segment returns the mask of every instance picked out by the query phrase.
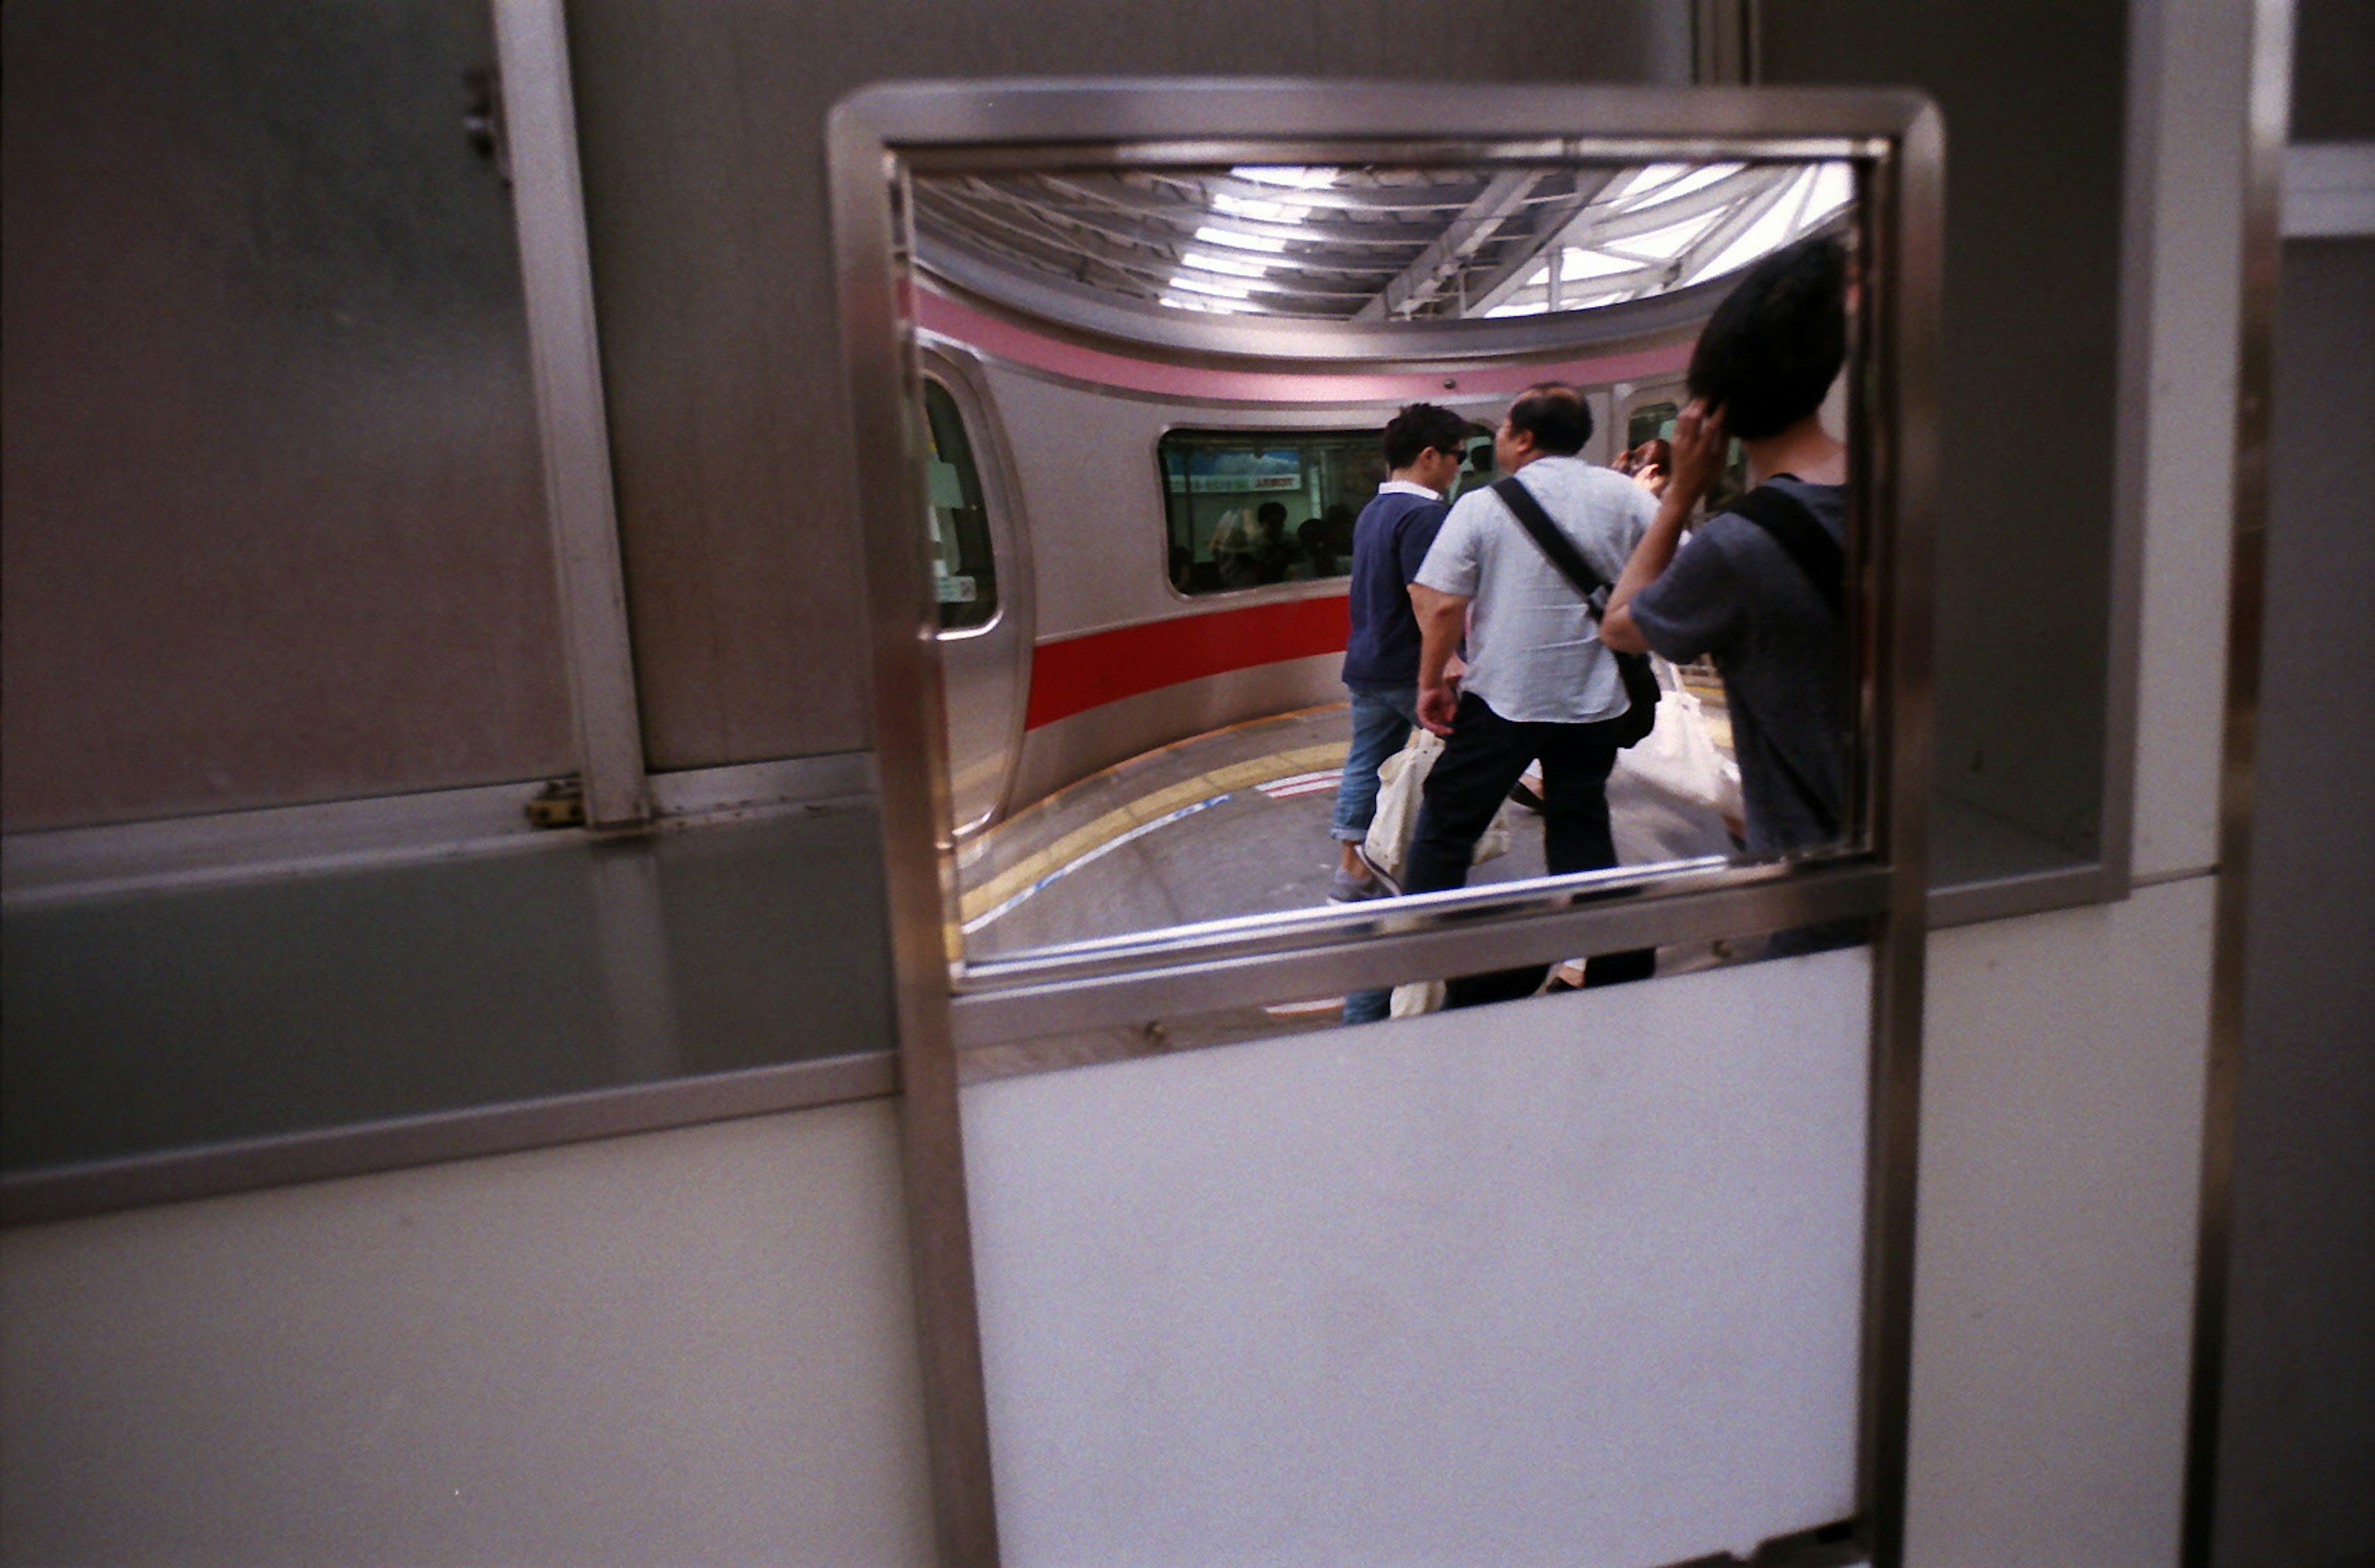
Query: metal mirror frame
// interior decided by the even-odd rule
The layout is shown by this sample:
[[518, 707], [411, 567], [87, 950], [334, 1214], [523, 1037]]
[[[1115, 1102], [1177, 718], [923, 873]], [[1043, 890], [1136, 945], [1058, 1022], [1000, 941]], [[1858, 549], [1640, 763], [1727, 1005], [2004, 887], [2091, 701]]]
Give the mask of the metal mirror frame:
[[[1935, 479], [1935, 371], [1941, 278], [1943, 130], [1935, 109], [1917, 94], [1886, 90], [1432, 86], [1242, 79], [921, 83], [868, 88], [836, 106], [827, 131], [842, 330], [854, 419], [902, 1088], [904, 1140], [936, 1517], [944, 1562], [995, 1563], [997, 1534], [958, 1102], [963, 1052], [1015, 1043], [1110, 1035], [1230, 1001], [1279, 1000], [1406, 978], [1861, 917], [1873, 927], [1871, 1079], [1858, 1512], [1865, 1549], [1878, 1565], [1901, 1559], [1929, 772], [1930, 527]], [[1860, 503], [1859, 631], [1871, 656], [1862, 687], [1867, 843], [1802, 864], [1684, 863], [1640, 872], [1555, 878], [1224, 921], [966, 964], [952, 940], [953, 870], [941, 698], [924, 555], [922, 466], [911, 450], [919, 356], [908, 312], [908, 177], [933, 170], [1566, 159], [1631, 155], [1655, 159], [1848, 158], [1859, 162], [1867, 280], [1851, 451]], [[1240, 343], [1223, 329], [1207, 358], [1276, 352], [1282, 336], [1262, 323]]]

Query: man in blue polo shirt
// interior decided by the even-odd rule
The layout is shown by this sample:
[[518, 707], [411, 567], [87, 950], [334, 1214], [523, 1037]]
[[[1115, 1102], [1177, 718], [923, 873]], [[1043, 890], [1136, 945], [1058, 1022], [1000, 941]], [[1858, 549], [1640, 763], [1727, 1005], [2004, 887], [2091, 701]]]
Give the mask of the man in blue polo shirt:
[[[1360, 849], [1374, 814], [1379, 765], [1403, 745], [1416, 718], [1416, 690], [1421, 635], [1410, 604], [1409, 584], [1426, 557], [1448, 508], [1445, 497], [1464, 464], [1468, 423], [1452, 411], [1427, 403], [1406, 406], [1385, 428], [1382, 446], [1390, 475], [1354, 523], [1350, 594], [1351, 631], [1341, 677], [1349, 690], [1353, 736], [1337, 796], [1331, 835], [1340, 843], [1340, 863], [1331, 875], [1328, 897], [1338, 902], [1377, 897], [1391, 890], [1361, 858]], [[1349, 999], [1346, 1021], [1363, 1021], [1365, 996]], [[1385, 1016], [1382, 992], [1373, 1016]]]

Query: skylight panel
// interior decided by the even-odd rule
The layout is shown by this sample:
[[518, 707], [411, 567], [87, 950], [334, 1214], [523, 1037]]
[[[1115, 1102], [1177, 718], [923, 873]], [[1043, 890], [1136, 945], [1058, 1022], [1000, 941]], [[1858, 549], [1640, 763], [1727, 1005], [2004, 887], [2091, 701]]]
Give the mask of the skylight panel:
[[1599, 205], [1613, 206], [1634, 202], [1653, 193], [1688, 172], [1692, 166], [1676, 163], [1660, 163], [1644, 166], [1615, 183], [1602, 196]]
[[1638, 235], [1627, 236], [1619, 246], [1611, 246], [1611, 253], [1621, 256], [1630, 254], [1643, 262], [1671, 262], [1680, 256], [1696, 240], [1706, 233], [1723, 214], [1719, 211], [1703, 214]]
[[1709, 262], [1696, 269], [1690, 281], [1717, 277], [1743, 266], [1788, 244], [1825, 222], [1847, 206], [1854, 194], [1850, 166], [1836, 162], [1819, 165], [1793, 175], [1790, 191]]
[[1657, 193], [1660, 201], [1678, 198], [1741, 172], [1746, 166], [1737, 162], [1709, 164], [1695, 168]]
[[1811, 229], [1850, 205], [1854, 195], [1853, 168], [1847, 162], [1828, 162], [1814, 167], [1806, 197], [1806, 212], [1800, 227]]
[[1599, 251], [1570, 246], [1562, 250], [1560, 265], [1563, 279], [1583, 280], [1637, 271], [1643, 264], [1638, 260]]

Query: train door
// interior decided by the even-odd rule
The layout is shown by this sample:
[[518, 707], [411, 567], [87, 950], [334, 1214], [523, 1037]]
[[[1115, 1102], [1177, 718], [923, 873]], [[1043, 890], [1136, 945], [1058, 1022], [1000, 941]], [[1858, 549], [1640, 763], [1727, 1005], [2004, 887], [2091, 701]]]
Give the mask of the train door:
[[945, 690], [953, 821], [960, 837], [996, 819], [1005, 802], [1019, 749], [1031, 659], [1030, 578], [1014, 523], [1013, 490], [987, 408], [951, 363], [929, 355], [922, 389], [929, 454], [928, 525], [939, 617], [938, 639]]

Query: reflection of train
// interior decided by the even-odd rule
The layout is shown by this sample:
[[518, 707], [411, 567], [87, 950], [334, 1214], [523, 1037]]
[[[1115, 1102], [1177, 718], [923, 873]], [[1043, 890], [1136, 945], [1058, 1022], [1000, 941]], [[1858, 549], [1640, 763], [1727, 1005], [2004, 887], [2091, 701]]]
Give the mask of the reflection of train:
[[[1246, 718], [1341, 700], [1349, 521], [1384, 477], [1377, 433], [1398, 407], [1414, 400], [1442, 403], [1478, 423], [1468, 487], [1490, 479], [1489, 431], [1512, 396], [1531, 382], [1561, 379], [1585, 388], [1595, 420], [1586, 456], [1602, 462], [1670, 418], [1693, 329], [1671, 326], [1605, 350], [1544, 349], [1437, 368], [1214, 370], [1105, 352], [1014, 325], [937, 294], [923, 296], [925, 398], [935, 447], [932, 494], [957, 820], [982, 824], [1124, 758]], [[1249, 570], [1237, 542], [1251, 537], [1264, 559]]]

